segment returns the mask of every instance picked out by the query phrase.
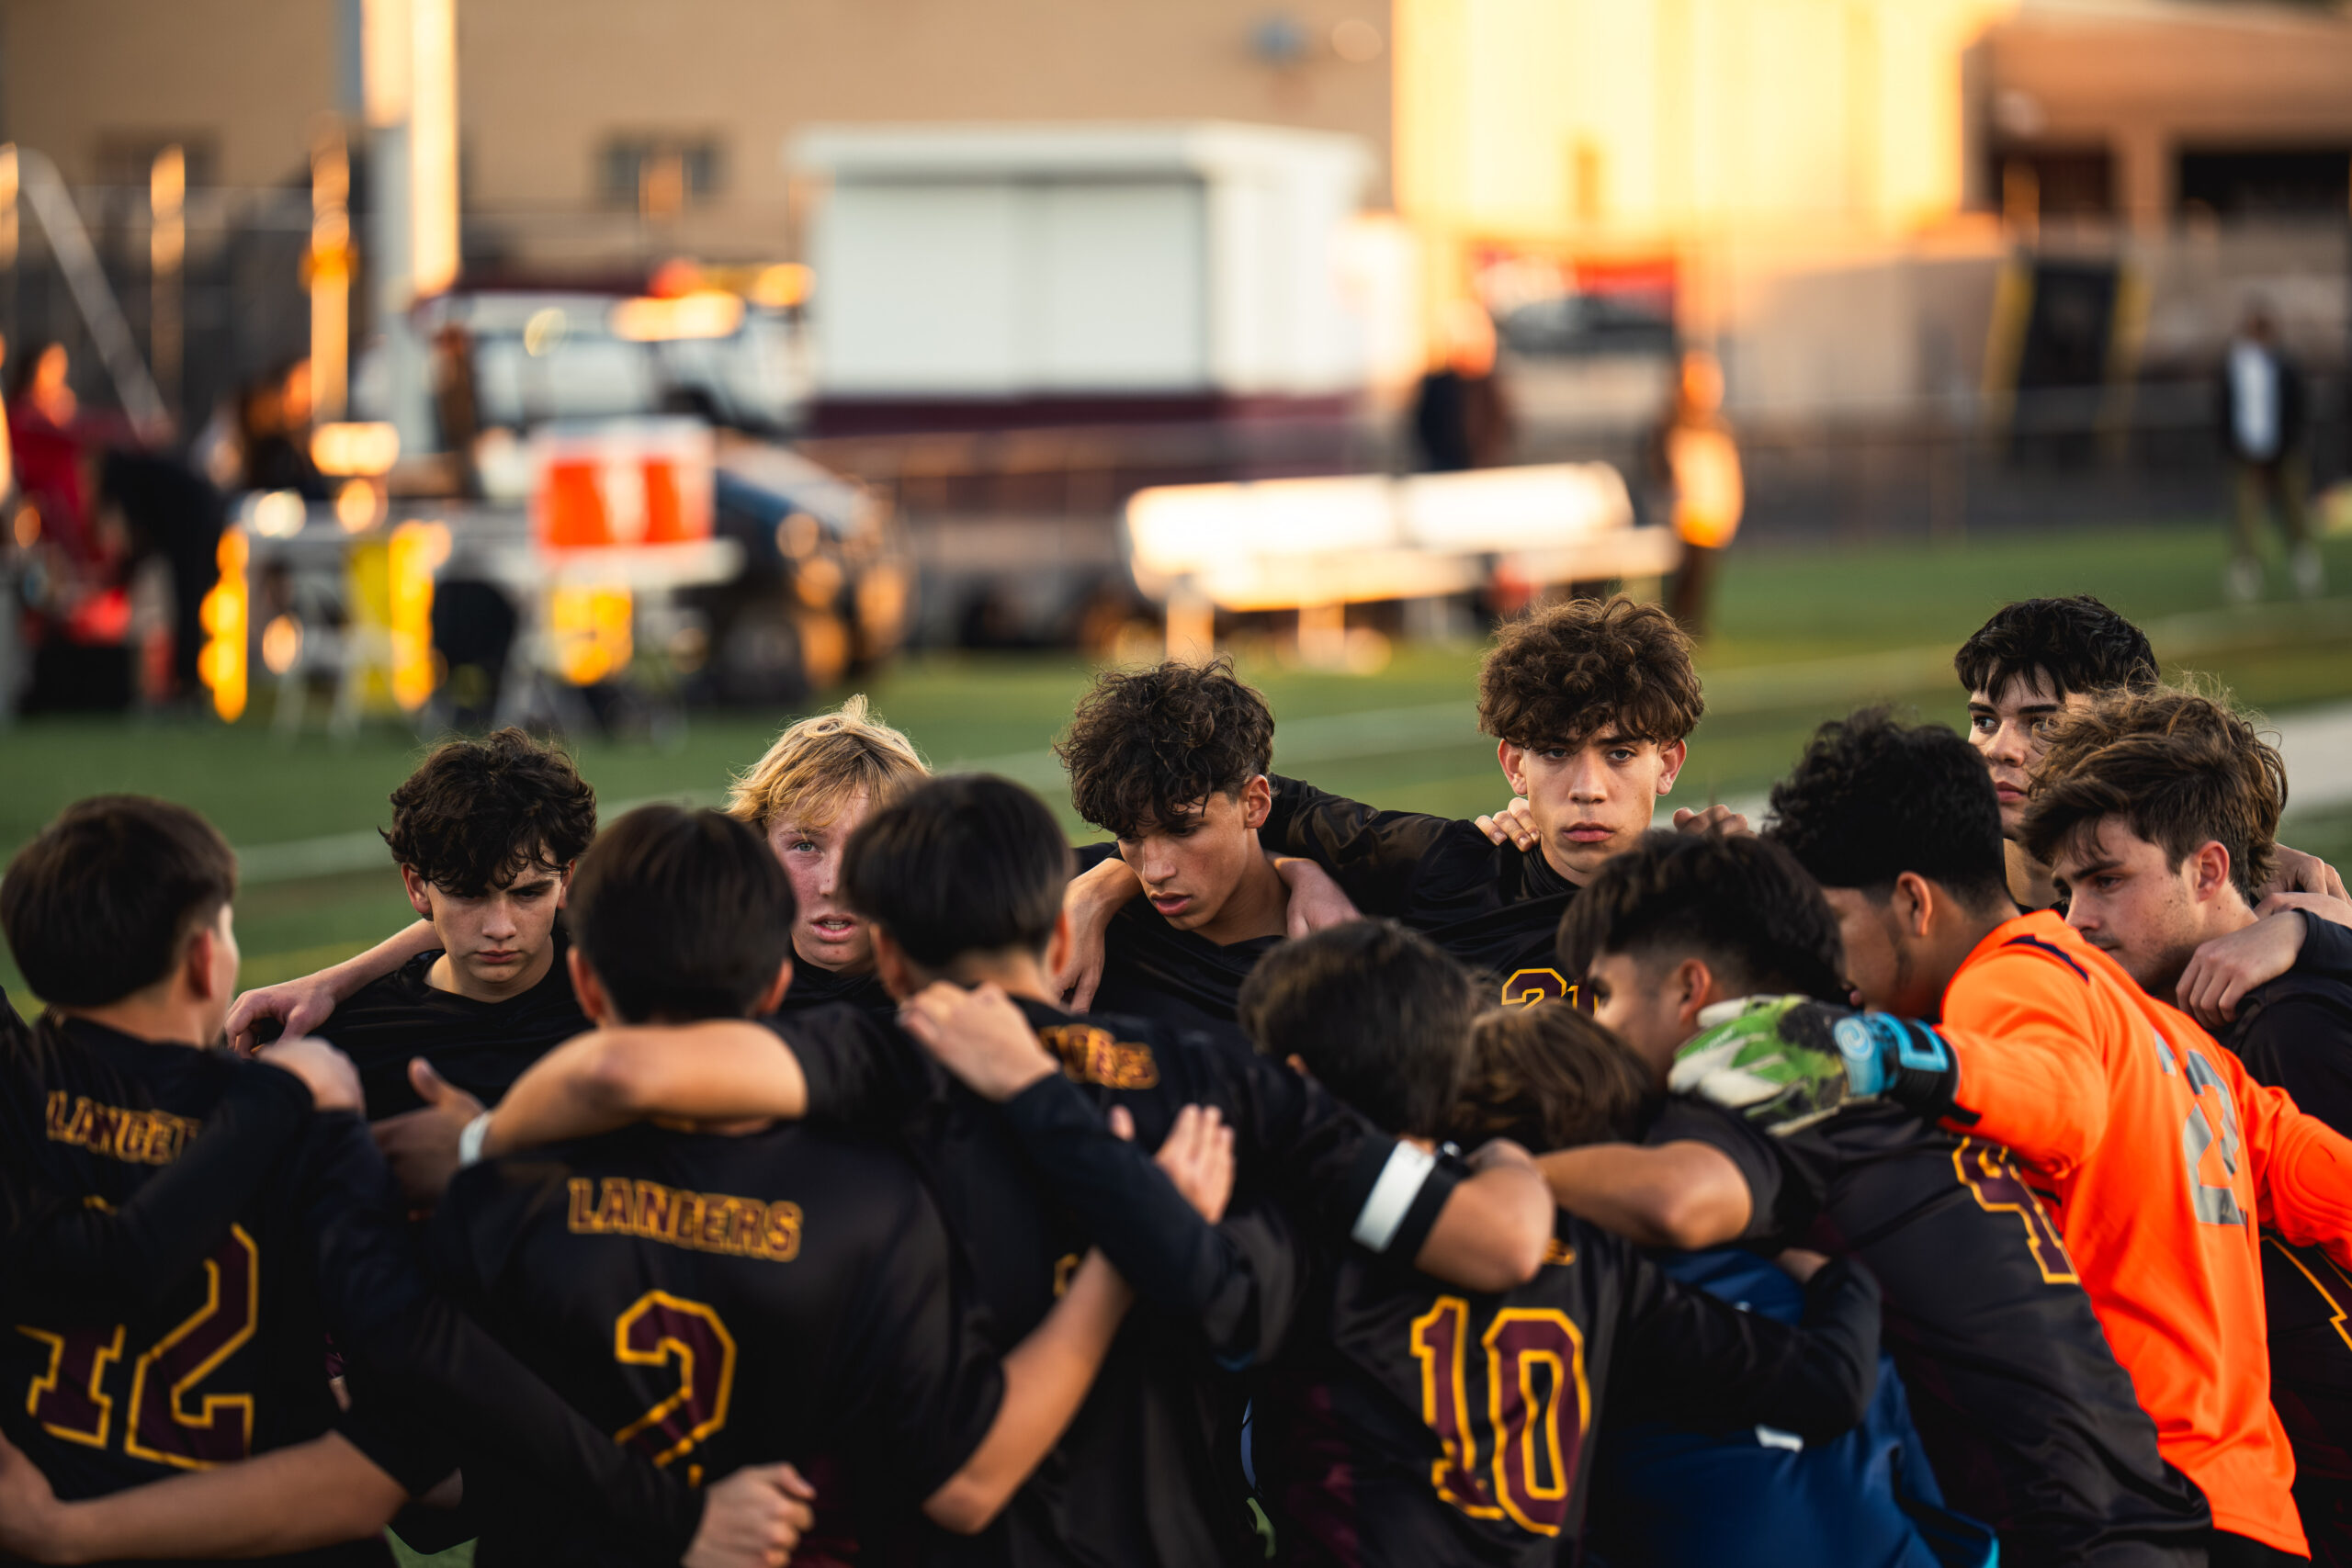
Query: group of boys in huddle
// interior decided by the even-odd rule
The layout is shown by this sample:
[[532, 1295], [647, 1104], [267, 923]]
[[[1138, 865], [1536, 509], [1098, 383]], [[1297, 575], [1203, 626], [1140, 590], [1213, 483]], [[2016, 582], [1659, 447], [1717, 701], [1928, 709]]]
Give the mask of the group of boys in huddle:
[[1867, 710], [1820, 728], [1755, 830], [1721, 805], [1654, 827], [1705, 706], [1686, 637], [1654, 605], [1577, 600], [1504, 626], [1482, 665], [1476, 707], [1513, 796], [1475, 822], [1375, 808], [1272, 773], [1274, 716], [1223, 660], [1102, 673], [1057, 744], [1078, 815], [1110, 836], [1074, 853], [1043, 802], [1001, 777], [939, 776], [860, 700], [789, 727], [715, 812], [649, 805], [608, 823], [565, 754], [514, 730], [440, 746], [393, 792], [387, 841], [419, 922], [309, 978], [238, 995], [234, 856], [196, 813], [143, 796], [84, 799], [26, 844], [0, 879], [0, 926], [42, 1013], [0, 1015], [0, 1552], [42, 1562], [252, 1558], [355, 1565], [472, 1540], [476, 1563], [1505, 1564], [2233, 1565], [2352, 1555], [2352, 908], [2333, 870], [2275, 841], [2287, 786], [2278, 754], [2225, 699], [2163, 683], [2145, 637], [2095, 599], [2012, 604], [1959, 650], [1970, 735]]

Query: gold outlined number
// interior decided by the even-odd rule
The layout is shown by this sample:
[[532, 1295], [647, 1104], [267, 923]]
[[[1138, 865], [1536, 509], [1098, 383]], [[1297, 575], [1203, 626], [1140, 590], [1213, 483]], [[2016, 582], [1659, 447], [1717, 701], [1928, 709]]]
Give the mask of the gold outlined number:
[[648, 1292], [616, 1318], [615, 1355], [623, 1365], [659, 1367], [675, 1361], [679, 1387], [615, 1434], [615, 1441], [638, 1447], [657, 1466], [665, 1466], [687, 1454], [727, 1424], [736, 1359], [736, 1342], [712, 1307], [656, 1290]]
[[1516, 971], [1502, 984], [1498, 997], [1499, 1005], [1507, 1007], [1531, 1007], [1549, 999], [1566, 1000], [1570, 1006], [1577, 1005], [1577, 988], [1566, 981], [1558, 970], [1549, 968], [1528, 968]]
[[[132, 1458], [184, 1469], [203, 1469], [248, 1458], [255, 1416], [252, 1393], [201, 1393], [198, 1387], [254, 1336], [259, 1318], [258, 1247], [243, 1226], [232, 1226], [227, 1241], [202, 1265], [207, 1283], [206, 1303], [137, 1358], [122, 1431], [122, 1450]], [[45, 1430], [62, 1440], [104, 1449], [113, 1431], [113, 1398], [103, 1390], [108, 1369], [123, 1359], [126, 1325], [53, 1332], [20, 1324], [17, 1331], [50, 1346], [49, 1365], [29, 1383], [26, 1410]]]
[[1956, 1174], [1985, 1212], [2016, 1213], [2023, 1224], [2030, 1250], [2043, 1280], [2053, 1283], [2078, 1282], [2078, 1277], [2053, 1223], [2027, 1184], [2007, 1149], [1964, 1136], [1953, 1155]]
[[[1497, 1312], [1481, 1337], [1487, 1382], [1486, 1430], [1492, 1485], [1478, 1473], [1479, 1434], [1470, 1414], [1465, 1362], [1469, 1309], [1466, 1299], [1447, 1295], [1412, 1324], [1410, 1348], [1420, 1367], [1424, 1420], [1440, 1439], [1441, 1455], [1431, 1465], [1431, 1483], [1442, 1498], [1475, 1518], [1510, 1518], [1530, 1532], [1556, 1537], [1566, 1522], [1571, 1483], [1591, 1414], [1580, 1334], [1572, 1321], [1558, 1310], [1510, 1308]], [[1563, 1407], [1572, 1388], [1576, 1403], [1574, 1427], [1564, 1426]]]

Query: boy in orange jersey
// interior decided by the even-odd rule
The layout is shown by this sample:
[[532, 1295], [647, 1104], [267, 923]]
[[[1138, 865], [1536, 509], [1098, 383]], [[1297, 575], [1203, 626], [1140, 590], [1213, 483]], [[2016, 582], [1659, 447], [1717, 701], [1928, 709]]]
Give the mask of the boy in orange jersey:
[[1839, 920], [1849, 979], [1866, 1005], [1942, 1023], [1942, 1033], [1872, 1013], [1838, 1027], [1844, 1079], [1815, 1085], [1826, 1098], [1879, 1095], [2006, 1145], [2029, 1165], [2029, 1182], [2049, 1207], [2115, 1351], [2157, 1427], [2161, 1452], [2204, 1489], [2217, 1525], [2209, 1549], [2214, 1568], [2302, 1559], [2309, 1552], [2291, 1493], [2293, 1457], [2270, 1402], [2257, 1224], [2352, 1259], [2352, 1144], [2262, 1085], [2185, 1015], [2143, 992], [2118, 964], [2048, 911], [2017, 916], [2005, 890], [1998, 807], [1988, 774], [1963, 740], [1939, 727], [1905, 728], [1878, 712], [1822, 727], [1792, 776], [1773, 790], [1769, 831], [1820, 881]]

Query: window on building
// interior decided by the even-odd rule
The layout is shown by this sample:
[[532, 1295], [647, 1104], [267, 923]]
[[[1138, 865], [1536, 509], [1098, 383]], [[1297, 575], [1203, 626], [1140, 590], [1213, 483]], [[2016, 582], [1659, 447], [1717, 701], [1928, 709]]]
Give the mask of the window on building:
[[2254, 149], [2183, 148], [2177, 159], [2177, 199], [2183, 211], [2203, 210], [2223, 218], [2324, 217], [2341, 220], [2352, 211], [2352, 147]]
[[665, 216], [714, 200], [720, 192], [724, 171], [720, 145], [716, 138], [652, 134], [625, 134], [608, 139], [599, 158], [599, 192], [606, 205], [633, 208], [647, 216]]

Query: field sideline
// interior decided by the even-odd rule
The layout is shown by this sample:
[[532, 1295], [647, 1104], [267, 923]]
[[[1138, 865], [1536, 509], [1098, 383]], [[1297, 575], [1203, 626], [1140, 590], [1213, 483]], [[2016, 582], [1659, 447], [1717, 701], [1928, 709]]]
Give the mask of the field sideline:
[[[2096, 592], [2148, 627], [2169, 671], [2193, 670], [2224, 681], [2243, 702], [2274, 715], [2352, 697], [2352, 538], [2328, 541], [2328, 567], [2339, 597], [2218, 609], [2224, 546], [2221, 531], [2142, 529], [1987, 540], [1961, 547], [1758, 551], [1729, 561], [1714, 636], [1700, 651], [1711, 707], [1673, 804], [1755, 796], [1783, 771], [1812, 725], [1867, 700], [1894, 700], [1942, 722], [1962, 722], [1962, 699], [1949, 673], [1950, 650], [2001, 601], [2037, 593]], [[280, 979], [353, 953], [408, 917], [396, 878], [370, 840], [388, 794], [423, 750], [413, 734], [388, 724], [341, 744], [314, 734], [286, 742], [270, 732], [266, 691], [242, 724], [44, 719], [0, 733], [0, 852], [9, 852], [66, 801], [99, 790], [139, 790], [182, 800], [206, 812], [244, 853], [248, 880], [237, 910], [248, 985]], [[1336, 790], [1396, 807], [1466, 816], [1504, 797], [1490, 743], [1477, 735], [1470, 700], [1477, 646], [1404, 647], [1377, 676], [1323, 675], [1289, 667], [1275, 649], [1244, 644], [1235, 650], [1244, 674], [1267, 693], [1279, 719], [1276, 762]], [[908, 730], [937, 766], [984, 764], [1036, 786], [1079, 838], [1092, 835], [1069, 814], [1048, 748], [1091, 670], [1075, 655], [925, 655], [904, 660], [865, 684], [878, 713]], [[582, 737], [576, 755], [607, 806], [651, 798], [717, 799], [729, 771], [751, 761], [790, 715], [695, 715], [684, 740], [668, 750]], [[2290, 840], [2331, 858], [2352, 861], [2352, 809], [2334, 807], [2297, 817]], [[14, 966], [0, 958], [0, 983], [21, 994]]]

